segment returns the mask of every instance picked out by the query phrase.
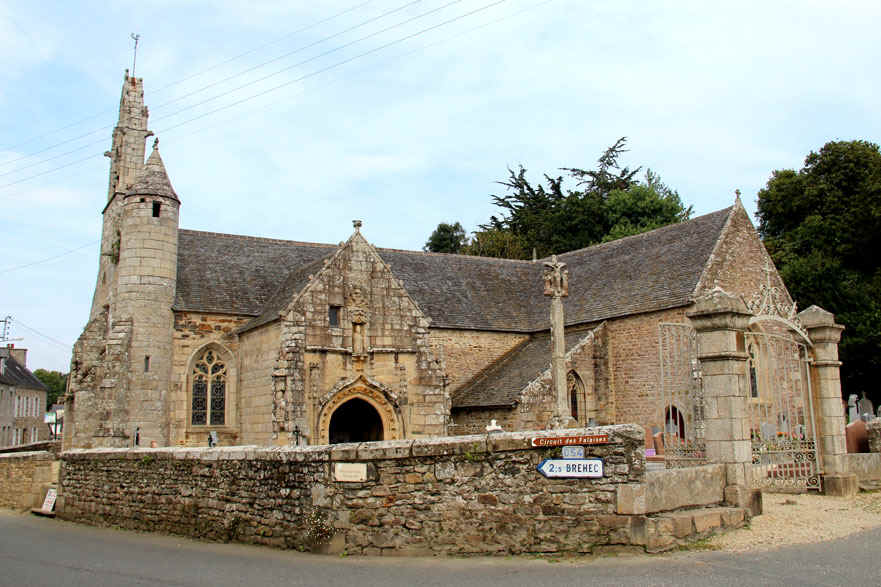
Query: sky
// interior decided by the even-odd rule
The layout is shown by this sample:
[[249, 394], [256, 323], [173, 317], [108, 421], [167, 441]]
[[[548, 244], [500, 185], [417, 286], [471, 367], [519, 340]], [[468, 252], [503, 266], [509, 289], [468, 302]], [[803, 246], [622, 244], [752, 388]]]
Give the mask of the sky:
[[737, 188], [749, 213], [755, 213], [757, 194], [775, 169], [800, 169], [806, 155], [831, 140], [881, 140], [879, 2], [741, 2], [537, 0], [325, 0], [321, 2], [231, 1], [35, 2], [0, 0], [0, 200], [3, 208], [0, 268], [0, 317], [12, 316], [9, 334], [16, 346], [29, 348], [28, 367], [68, 371], [72, 346], [86, 324], [97, 275], [101, 211], [106, 202], [109, 162], [105, 157], [116, 120], [124, 70], [133, 66], [133, 33], [140, 35], [134, 74], [144, 79], [145, 99], [169, 176], [181, 201], [181, 228], [333, 244], [351, 236], [353, 219], [364, 220], [362, 232], [375, 246], [419, 250], [439, 222], [461, 222], [470, 233], [497, 211], [490, 200], [509, 169], [523, 164], [533, 182], [564, 167], [591, 168], [606, 147], [627, 136], [626, 165], [652, 168], [699, 216], [731, 205]]

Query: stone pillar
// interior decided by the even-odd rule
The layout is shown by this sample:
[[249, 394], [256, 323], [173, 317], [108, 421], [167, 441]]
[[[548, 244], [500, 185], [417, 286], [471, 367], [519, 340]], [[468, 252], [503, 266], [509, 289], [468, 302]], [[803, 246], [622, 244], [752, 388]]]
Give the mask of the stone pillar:
[[810, 369], [811, 375], [812, 392], [815, 399], [814, 407], [816, 416], [819, 455], [825, 493], [835, 495], [852, 495], [858, 490], [856, 475], [849, 474], [846, 458], [845, 416], [843, 410], [840, 376], [841, 363], [838, 359], [838, 345], [844, 327], [834, 322], [834, 315], [814, 305], [801, 312], [798, 316], [813, 345], [813, 361]]
[[550, 427], [557, 429], [565, 428], [576, 425], [571, 415], [567, 394], [565, 363], [565, 328], [562, 298], [568, 296], [568, 271], [565, 263], [559, 263], [555, 254], [550, 262], [545, 262], [544, 278], [544, 295], [551, 297], [551, 310], [550, 314], [552, 346], [552, 384], [554, 396], [554, 409]]
[[747, 328], [751, 315], [742, 299], [717, 288], [705, 296], [698, 299], [687, 314], [696, 330], [698, 354], [701, 364], [704, 402], [705, 443], [708, 461], [726, 465], [725, 502], [740, 507], [749, 507], [752, 499], [751, 479], [752, 457], [747, 404], [749, 387], [745, 365], [749, 355], [745, 352], [744, 332]]

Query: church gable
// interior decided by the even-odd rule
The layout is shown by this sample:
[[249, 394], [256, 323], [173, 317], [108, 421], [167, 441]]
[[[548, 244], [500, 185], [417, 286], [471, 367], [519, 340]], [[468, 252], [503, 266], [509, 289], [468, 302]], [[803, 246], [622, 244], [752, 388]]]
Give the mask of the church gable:
[[[332, 429], [338, 430], [341, 438], [359, 438], [359, 430], [341, 430], [339, 422], [348, 420], [359, 410], [376, 410], [380, 432], [372, 429], [364, 439], [411, 437], [443, 434], [447, 430], [448, 404], [439, 362], [435, 361], [429, 346], [428, 333], [429, 321], [378, 253], [359, 232], [360, 222], [356, 222], [356, 229], [351, 238], [310, 273], [300, 270], [290, 276], [286, 286], [280, 289], [277, 301], [301, 283], [305, 284], [278, 311], [270, 308], [256, 321], [271, 319], [273, 313], [281, 318], [281, 345], [277, 367], [273, 376], [274, 394], [273, 420], [275, 433], [297, 431], [312, 439], [333, 438]], [[367, 398], [337, 398], [339, 382], [359, 377], [374, 382], [389, 393]], [[336, 410], [348, 415], [335, 419]], [[396, 419], [389, 419], [386, 414], [394, 414]]]
[[357, 232], [333, 255], [322, 262], [322, 267], [313, 275], [305, 275], [306, 285], [281, 313], [287, 320], [296, 321], [301, 315], [305, 331], [305, 348], [346, 350], [356, 357], [365, 356], [369, 352], [387, 352], [416, 351], [420, 344], [418, 334], [427, 332], [429, 321], [373, 247]]
[[700, 280], [692, 295], [692, 300], [705, 295], [717, 287], [743, 298], [745, 302], [750, 302], [766, 285], [777, 289], [785, 299], [780, 301], [789, 304], [793, 303], [788, 292], [746, 211], [739, 200], [732, 209], [710, 257], [706, 263]]

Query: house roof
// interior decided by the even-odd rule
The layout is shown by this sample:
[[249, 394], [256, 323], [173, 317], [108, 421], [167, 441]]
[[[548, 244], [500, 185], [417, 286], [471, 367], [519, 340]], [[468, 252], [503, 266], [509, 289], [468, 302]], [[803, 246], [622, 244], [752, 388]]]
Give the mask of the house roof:
[[34, 376], [32, 372], [15, 360], [9, 350], [4, 348], [0, 348], [0, 361], [2, 361], [3, 367], [0, 371], [0, 384], [21, 387], [43, 391], [47, 391], [46, 386], [38, 379]]
[[[557, 256], [570, 270], [570, 294], [564, 303], [567, 325], [588, 323], [625, 315], [663, 309], [688, 304], [732, 209], [727, 209], [637, 235]], [[305, 285], [308, 274], [321, 268], [318, 262], [335, 252], [339, 246], [180, 230], [176, 310], [237, 314], [259, 317], [246, 328], [273, 321], [286, 303]], [[378, 253], [436, 327], [522, 332], [538, 332], [549, 328], [548, 303], [542, 293], [542, 262], [535, 262], [376, 248]]]
[[[519, 401], [521, 393], [528, 384], [537, 378], [546, 370], [550, 368], [551, 344], [550, 332], [546, 331], [532, 336], [471, 380], [452, 395], [452, 408], [489, 407], [512, 407]], [[565, 334], [565, 347], [567, 352], [591, 334], [591, 330], [582, 330]]]

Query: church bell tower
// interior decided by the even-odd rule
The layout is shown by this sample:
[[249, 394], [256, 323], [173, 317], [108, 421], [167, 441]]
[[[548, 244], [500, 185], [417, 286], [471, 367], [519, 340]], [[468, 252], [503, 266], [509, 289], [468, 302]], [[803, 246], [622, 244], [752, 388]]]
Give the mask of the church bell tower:
[[107, 200], [102, 212], [103, 216], [99, 270], [89, 319], [95, 318], [104, 308], [109, 306], [115, 290], [121, 240], [121, 219], [124, 194], [137, 178], [144, 166], [146, 138], [154, 134], [148, 130], [148, 109], [144, 104], [143, 79], [130, 76], [126, 69], [120, 100], [118, 122], [113, 132], [111, 149], [104, 153], [110, 160]]

